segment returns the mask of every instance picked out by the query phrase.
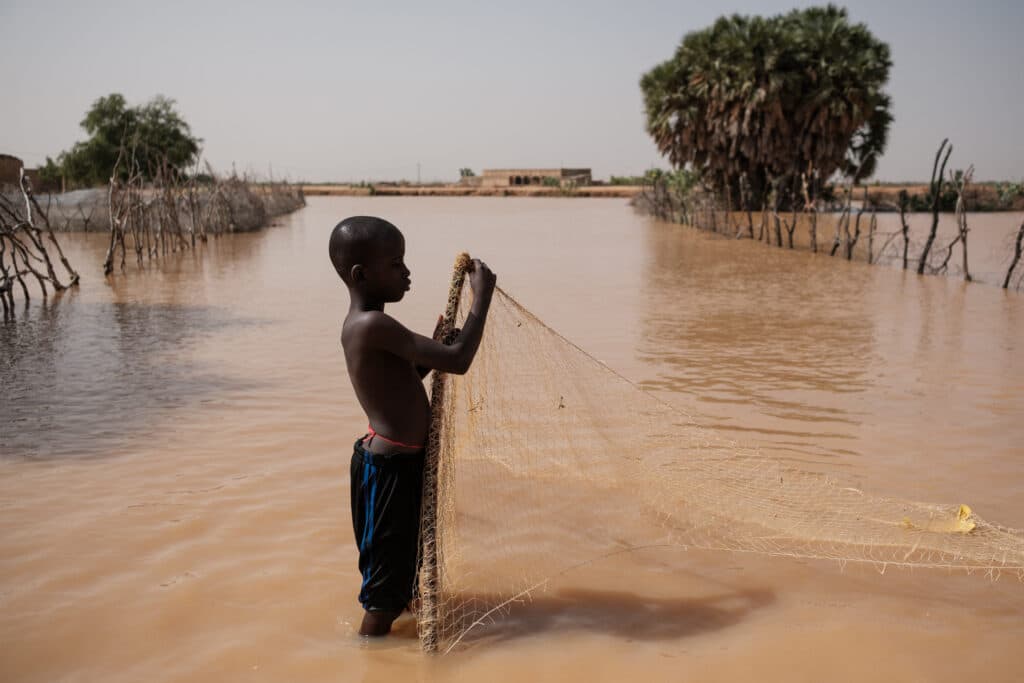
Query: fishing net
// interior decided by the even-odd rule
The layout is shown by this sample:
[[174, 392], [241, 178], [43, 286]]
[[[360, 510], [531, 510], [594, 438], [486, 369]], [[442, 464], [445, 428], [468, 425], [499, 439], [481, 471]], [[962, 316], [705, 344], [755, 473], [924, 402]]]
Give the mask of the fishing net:
[[[483, 341], [469, 372], [463, 376], [435, 374], [432, 398], [434, 422], [428, 447], [422, 520], [419, 629], [424, 650], [447, 652], [549, 579], [599, 557], [650, 547], [715, 549], [778, 556], [935, 568], [999, 575], [1008, 571], [1024, 579], [1024, 533], [984, 521], [966, 505], [929, 504], [875, 496], [790, 462], [775, 459], [702, 428], [678, 410], [641, 389], [555, 332], [499, 288], [494, 294]], [[473, 297], [462, 276], [468, 256], [458, 260], [445, 324], [460, 324]]]

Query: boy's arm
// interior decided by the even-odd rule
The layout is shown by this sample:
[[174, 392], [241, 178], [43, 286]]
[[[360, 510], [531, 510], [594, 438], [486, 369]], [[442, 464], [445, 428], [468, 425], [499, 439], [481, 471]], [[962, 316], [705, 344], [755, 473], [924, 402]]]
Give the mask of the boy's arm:
[[[438, 317], [438, 321], [432, 334], [431, 337], [434, 341], [443, 342], [441, 331], [443, 324], [443, 315]], [[432, 369], [418, 364], [416, 370], [422, 380]], [[457, 338], [461, 331], [457, 327], [453, 331], [453, 338]]]
[[468, 370], [480, 343], [496, 280], [496, 276], [481, 262], [474, 260], [474, 268], [469, 277], [474, 296], [471, 310], [458, 337], [450, 346], [411, 331], [386, 314], [374, 315], [367, 320], [366, 339], [368, 343], [388, 351], [411, 362], [416, 366], [456, 374], [463, 374]]

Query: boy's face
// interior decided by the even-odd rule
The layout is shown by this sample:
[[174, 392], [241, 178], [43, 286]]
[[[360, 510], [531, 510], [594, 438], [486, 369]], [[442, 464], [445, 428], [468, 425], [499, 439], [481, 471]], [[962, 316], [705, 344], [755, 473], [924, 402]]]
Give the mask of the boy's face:
[[400, 233], [383, 239], [372, 249], [371, 254], [364, 265], [365, 285], [371, 295], [386, 302], [398, 302], [411, 287], [410, 272], [404, 263], [405, 243]]

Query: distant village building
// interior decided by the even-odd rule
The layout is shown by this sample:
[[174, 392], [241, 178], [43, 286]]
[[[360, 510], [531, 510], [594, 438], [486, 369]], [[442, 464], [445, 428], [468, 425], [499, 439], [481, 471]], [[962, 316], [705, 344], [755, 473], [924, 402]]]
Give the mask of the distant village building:
[[[20, 179], [20, 172], [24, 162], [19, 158], [12, 155], [0, 153], [0, 186], [5, 186], [9, 185], [19, 187]], [[39, 177], [38, 170], [25, 168], [25, 173], [28, 177], [32, 187], [36, 191], [41, 191], [44, 189]]]
[[20, 170], [23, 165], [22, 160], [11, 155], [0, 153], [0, 184], [5, 185], [9, 184], [16, 185], [19, 183], [20, 175]]
[[480, 185], [484, 187], [502, 187], [536, 185], [549, 185], [564, 186], [571, 183], [580, 186], [592, 184], [592, 176], [591, 169], [573, 169], [565, 168], [549, 169], [535, 169], [484, 169], [480, 178]]

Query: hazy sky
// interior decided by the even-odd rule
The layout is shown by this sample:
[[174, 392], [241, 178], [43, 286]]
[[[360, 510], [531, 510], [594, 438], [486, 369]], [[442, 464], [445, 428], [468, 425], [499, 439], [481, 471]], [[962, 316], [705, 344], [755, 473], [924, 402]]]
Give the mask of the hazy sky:
[[[591, 166], [596, 177], [637, 173], [653, 165], [666, 165], [646, 135], [638, 80], [644, 71], [670, 57], [685, 33], [705, 27], [722, 13], [771, 14], [808, 4], [750, 0], [728, 4], [685, 0], [662, 2], [346, 2], [84, 2], [0, 0], [0, 151], [22, 157], [31, 167], [84, 137], [78, 123], [96, 97], [119, 91], [134, 105], [160, 93], [174, 98], [215, 167], [285, 175], [295, 180], [415, 179], [419, 162], [423, 180], [455, 179], [458, 167]], [[948, 135], [954, 144], [953, 167], [975, 163], [979, 179], [1024, 178], [1024, 1], [971, 2], [872, 0], [848, 3], [850, 15], [891, 45], [894, 63], [889, 88], [895, 104], [895, 124], [877, 175], [884, 180], [926, 179], [937, 143]]]

